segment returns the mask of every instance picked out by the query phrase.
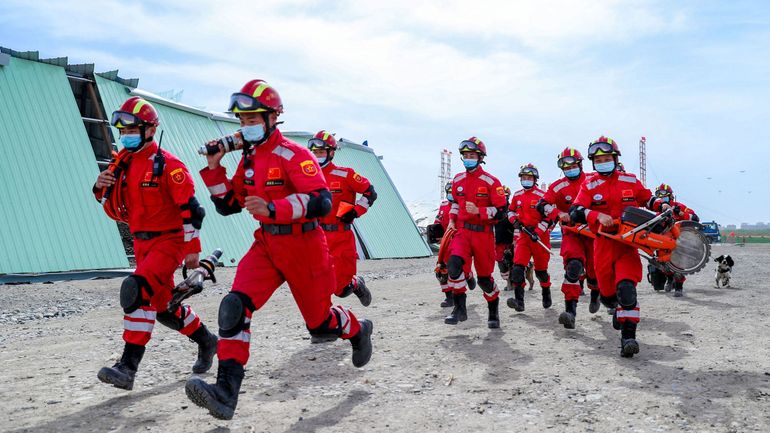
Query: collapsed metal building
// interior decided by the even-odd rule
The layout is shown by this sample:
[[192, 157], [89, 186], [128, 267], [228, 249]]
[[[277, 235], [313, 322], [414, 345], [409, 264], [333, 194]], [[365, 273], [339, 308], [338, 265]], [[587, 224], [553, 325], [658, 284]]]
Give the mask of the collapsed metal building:
[[[98, 173], [105, 168], [117, 146], [118, 132], [108, 124], [107, 117], [131, 95], [139, 95], [151, 101], [159, 113], [161, 124], [159, 131], [165, 131], [163, 146], [179, 157], [193, 173], [198, 198], [208, 212], [200, 235], [204, 253], [218, 247], [224, 250], [223, 262], [227, 266], [235, 265], [251, 244], [257, 222], [246, 212], [225, 218], [216, 213], [198, 171], [206, 164], [196, 150], [204, 142], [236, 131], [239, 125], [236, 119], [222, 113], [209, 112], [182, 104], [139, 89], [137, 79], [122, 79], [116, 71], [96, 73], [93, 64], [69, 64], [66, 57], [42, 59], [37, 52], [20, 52], [0, 47], [0, 275], [127, 268], [132, 254], [130, 233], [105, 216], [99, 203], [94, 200], [91, 189]], [[343, 139], [334, 162], [352, 167], [372, 181], [378, 191], [378, 201], [367, 214], [354, 224], [360, 257], [373, 259], [429, 256], [431, 251], [415, 225], [406, 206], [378, 156], [368, 147]], [[312, 136], [304, 132], [284, 132], [286, 136], [302, 145]], [[222, 160], [231, 175], [237, 165], [239, 156], [230, 154]]]

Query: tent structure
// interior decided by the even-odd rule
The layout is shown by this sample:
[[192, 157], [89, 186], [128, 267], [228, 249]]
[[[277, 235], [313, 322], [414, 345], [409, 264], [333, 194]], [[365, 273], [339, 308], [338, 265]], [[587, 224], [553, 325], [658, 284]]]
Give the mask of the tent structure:
[[[178, 156], [193, 173], [198, 198], [208, 212], [200, 235], [204, 254], [215, 248], [223, 248], [225, 266], [235, 265], [251, 244], [253, 230], [259, 225], [246, 212], [224, 218], [216, 213], [201, 178], [194, 174], [206, 164], [196, 149], [208, 140], [234, 132], [239, 126], [237, 120], [223, 113], [208, 112], [138, 89], [138, 79], [122, 79], [116, 71], [95, 74], [93, 64], [69, 65], [67, 58], [41, 59], [36, 52], [19, 52], [0, 47], [0, 169], [0, 274], [57, 272], [128, 267], [132, 252], [128, 230], [107, 218], [90, 192], [98, 171], [105, 168], [116, 145], [117, 131], [109, 126], [106, 117], [132, 95], [139, 95], [151, 101], [158, 111], [164, 136], [162, 146]], [[372, 181], [378, 191], [378, 201], [367, 214], [354, 224], [361, 258], [427, 257], [431, 252], [411, 218], [407, 208], [378, 157], [371, 148], [343, 139], [334, 162], [354, 168]], [[311, 134], [302, 132], [284, 132], [291, 139], [304, 145]], [[239, 156], [231, 153], [222, 162], [232, 174]]]

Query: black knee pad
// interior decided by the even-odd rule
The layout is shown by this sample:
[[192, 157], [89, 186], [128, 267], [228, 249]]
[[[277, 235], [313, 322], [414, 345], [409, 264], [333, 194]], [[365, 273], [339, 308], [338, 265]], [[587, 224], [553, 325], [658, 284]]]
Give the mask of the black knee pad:
[[463, 271], [464, 260], [460, 256], [451, 255], [447, 261], [447, 271], [449, 278], [456, 280], [459, 279]]
[[580, 260], [576, 259], [569, 259], [565, 267], [565, 278], [568, 282], [573, 283], [577, 283], [583, 273], [584, 268], [583, 264]]
[[251, 304], [251, 300], [244, 294], [237, 292], [229, 292], [222, 300], [220, 304], [218, 315], [219, 335], [222, 337], [232, 337], [248, 327], [248, 324], [245, 323], [245, 311]]
[[627, 310], [634, 309], [637, 303], [637, 296], [635, 284], [629, 280], [623, 280], [618, 283], [617, 290], [617, 295], [619, 304], [622, 308]]
[[550, 278], [548, 272], [544, 270], [542, 271], [535, 270], [535, 275], [539, 282], [543, 283], [548, 282]]
[[[314, 336], [321, 337], [327, 337], [332, 336], [340, 337], [342, 334], [341, 322], [342, 323], [339, 313], [336, 309], [332, 309], [328, 317], [322, 324], [315, 328], [311, 328], [306, 326], [310, 334]], [[331, 326], [331, 322], [333, 318], [336, 318], [337, 326], [333, 328]]]
[[518, 285], [523, 284], [525, 280], [525, 266], [514, 264], [511, 271], [510, 278], [511, 283]]
[[495, 285], [494, 280], [490, 277], [479, 277], [478, 280], [478, 284], [482, 291], [486, 293], [491, 293], [494, 291]]
[[144, 277], [133, 274], [123, 280], [120, 291], [120, 304], [126, 314], [129, 314], [137, 310], [142, 304], [146, 304], [142, 297], [142, 291], [146, 291], [150, 296], [152, 292], [147, 281]]
[[509, 263], [505, 261], [498, 261], [497, 263], [499, 271], [502, 273], [509, 272], [510, 270], [510, 263]]
[[[180, 317], [176, 317], [173, 313], [166, 311], [156, 314], [156, 320], [167, 327], [173, 330], [180, 331], [184, 326], [184, 320]], [[179, 308], [184, 308], [183, 306]]]

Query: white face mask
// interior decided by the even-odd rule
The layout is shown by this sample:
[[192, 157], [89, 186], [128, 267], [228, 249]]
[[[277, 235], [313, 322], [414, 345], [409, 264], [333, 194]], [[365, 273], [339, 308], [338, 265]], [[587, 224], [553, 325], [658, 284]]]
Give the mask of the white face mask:
[[263, 139], [265, 134], [265, 130], [264, 125], [255, 125], [245, 126], [241, 128], [241, 133], [244, 139], [250, 142], [258, 142]]

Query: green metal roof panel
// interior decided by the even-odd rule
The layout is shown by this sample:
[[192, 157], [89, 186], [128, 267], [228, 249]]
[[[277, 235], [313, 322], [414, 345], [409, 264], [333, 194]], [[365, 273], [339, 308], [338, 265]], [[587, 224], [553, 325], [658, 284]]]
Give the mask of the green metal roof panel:
[[[172, 100], [167, 104], [154, 100], [152, 102], [158, 112], [160, 120], [160, 130], [165, 131], [162, 146], [177, 156], [189, 169], [195, 182], [196, 194], [199, 201], [206, 210], [206, 215], [201, 232], [201, 241], [204, 254], [208, 254], [215, 248], [223, 248], [223, 263], [228, 266], [235, 265], [246, 252], [253, 242], [252, 232], [259, 226], [247, 212], [226, 217], [217, 213], [209, 197], [209, 193], [198, 172], [202, 168], [206, 165], [206, 159], [197, 153], [197, 149], [207, 141], [221, 136], [220, 128], [227, 132], [233, 132], [239, 125], [228, 122], [215, 121], [203, 115], [190, 112], [174, 107]], [[107, 115], [118, 109], [129, 96], [129, 89], [124, 85], [96, 75], [96, 82]], [[227, 168], [230, 177], [234, 173], [240, 158], [240, 153], [227, 154], [221, 163]], [[113, 129], [114, 136], [119, 137], [117, 130]]]
[[[370, 257], [375, 259], [388, 258], [422, 257], [430, 256], [432, 252], [419, 232], [406, 206], [378, 157], [370, 148], [354, 144], [342, 143], [334, 158], [335, 164], [352, 168], [365, 177], [374, 185], [378, 195], [377, 201], [365, 215], [355, 221], [355, 226]], [[304, 145], [310, 137], [297, 135], [286, 135], [289, 139]]]
[[90, 191], [98, 173], [98, 166], [64, 69], [58, 66], [12, 57], [8, 66], [0, 67], [0, 178], [0, 273], [31, 273], [127, 267], [128, 263], [116, 225], [104, 216]]

